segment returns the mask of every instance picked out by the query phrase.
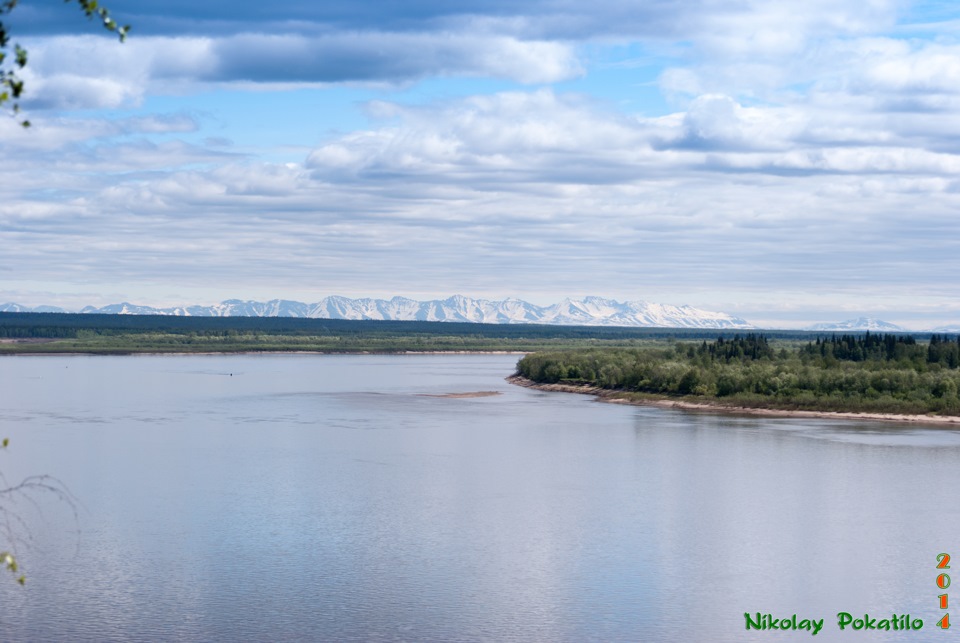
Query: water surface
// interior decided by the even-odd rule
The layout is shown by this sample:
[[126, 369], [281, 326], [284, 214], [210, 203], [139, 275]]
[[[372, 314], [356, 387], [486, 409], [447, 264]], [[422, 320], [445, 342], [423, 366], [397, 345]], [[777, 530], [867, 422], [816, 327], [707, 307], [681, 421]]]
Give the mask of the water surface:
[[[935, 559], [938, 552], [960, 553], [960, 514], [953, 496], [960, 469], [960, 434], [949, 428], [850, 421], [725, 416], [598, 403], [588, 396], [536, 391], [507, 385], [516, 355], [349, 356], [267, 355], [259, 356], [11, 357], [0, 359], [0, 434], [12, 440], [0, 463], [9, 483], [38, 472], [57, 475], [77, 497], [78, 513], [49, 497], [11, 507], [24, 517], [30, 542], [17, 548], [30, 580], [25, 588], [0, 582], [0, 640], [594, 640], [725, 641], [797, 639], [809, 633], [745, 631], [744, 612], [826, 619], [817, 640], [928, 640], [939, 635]], [[920, 633], [839, 633], [835, 614], [873, 615], [908, 614], [925, 622]], [[441, 397], [475, 391], [497, 391], [496, 397]]]

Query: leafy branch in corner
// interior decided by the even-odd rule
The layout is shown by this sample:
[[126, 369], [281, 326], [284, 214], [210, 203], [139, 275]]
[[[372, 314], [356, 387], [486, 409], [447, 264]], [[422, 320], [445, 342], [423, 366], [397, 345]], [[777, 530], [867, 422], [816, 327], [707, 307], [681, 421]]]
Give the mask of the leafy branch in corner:
[[[17, 115], [20, 111], [19, 100], [24, 92], [24, 82], [17, 73], [27, 65], [28, 57], [27, 50], [15, 43], [13, 49], [12, 64], [7, 64], [10, 36], [2, 17], [12, 11], [17, 5], [19, 0], [0, 0], [0, 108], [7, 102], [12, 102], [12, 114]], [[89, 19], [97, 19], [106, 30], [116, 33], [123, 43], [130, 29], [129, 25], [120, 26], [111, 16], [108, 9], [95, 0], [78, 0], [79, 7]], [[20, 122], [25, 128], [30, 125], [29, 120], [24, 120]], [[68, 3], [73, 0], [63, 0]]]
[[[0, 506], [0, 534], [10, 545], [10, 551], [0, 551], [0, 565], [16, 577], [17, 582], [22, 585], [26, 583], [26, 577], [21, 571], [16, 555], [17, 544], [26, 544], [30, 539], [30, 533], [26, 520], [14, 509], [18, 502], [24, 502], [39, 510], [36, 495], [51, 494], [57, 499], [66, 503], [73, 512], [75, 520], [77, 515], [75, 498], [63, 483], [57, 479], [48, 475], [30, 476], [14, 485], [8, 485], [6, 477], [0, 472]], [[6, 449], [9, 444], [9, 438], [3, 438], [0, 448]]]

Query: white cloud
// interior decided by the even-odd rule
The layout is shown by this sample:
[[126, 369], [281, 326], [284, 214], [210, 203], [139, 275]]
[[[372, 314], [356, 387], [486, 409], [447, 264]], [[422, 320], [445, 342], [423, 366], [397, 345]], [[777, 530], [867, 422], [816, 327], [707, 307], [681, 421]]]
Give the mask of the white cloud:
[[25, 43], [30, 55], [30, 62], [21, 74], [26, 82], [25, 105], [31, 109], [81, 109], [126, 107], [139, 105], [149, 89], [157, 86], [171, 88], [183, 83], [184, 78], [194, 78], [208, 71], [211, 61], [210, 55], [211, 42], [204, 38], [132, 38], [125, 44], [90, 35], [35, 39]]
[[442, 183], [482, 177], [509, 185], [531, 180], [545, 172], [555, 171], [559, 173], [582, 172], [583, 182], [591, 182], [591, 176], [606, 183], [610, 171], [623, 171], [623, 160], [611, 167], [611, 155], [637, 160], [647, 148], [643, 127], [634, 120], [611, 113], [599, 114], [575, 98], [557, 96], [552, 92], [544, 90], [532, 93], [507, 93], [470, 99], [427, 108], [392, 107], [391, 113], [402, 118], [402, 126], [351, 134], [314, 150], [306, 161], [318, 178], [381, 174], [386, 176], [417, 175], [426, 181]]
[[363, 32], [319, 35], [245, 33], [220, 38], [198, 37], [132, 37], [125, 45], [93, 36], [60, 36], [29, 41], [30, 63], [22, 75], [27, 85], [25, 105], [33, 109], [66, 109], [111, 108], [140, 105], [146, 93], [181, 93], [202, 86], [235, 84], [292, 87], [341, 83], [404, 83], [432, 76], [495, 77], [526, 83], [551, 83], [574, 77], [584, 72], [571, 46], [557, 42], [520, 40], [502, 35], [463, 33], [390, 33]]
[[916, 50], [904, 52], [905, 46], [897, 47], [893, 55], [887, 55], [867, 66], [863, 78], [863, 90], [876, 90], [899, 93], [914, 92], [925, 94], [939, 94], [944, 93], [954, 95], [960, 93], [960, 46], [946, 46], [935, 44], [928, 44]]

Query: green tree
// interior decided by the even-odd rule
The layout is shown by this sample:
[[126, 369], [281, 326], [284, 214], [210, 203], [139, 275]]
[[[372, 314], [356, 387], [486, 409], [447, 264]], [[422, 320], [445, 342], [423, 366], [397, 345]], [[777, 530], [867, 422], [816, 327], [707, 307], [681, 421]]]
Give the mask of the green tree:
[[[28, 63], [28, 51], [18, 44], [13, 44], [12, 63], [8, 63], [10, 39], [7, 25], [2, 19], [14, 9], [20, 0], [0, 0], [0, 108], [10, 101], [13, 114], [18, 114], [20, 110], [19, 102], [25, 87], [24, 82], [18, 75], [18, 71], [23, 69]], [[129, 25], [120, 26], [111, 16], [108, 9], [100, 5], [97, 0], [77, 0], [80, 8], [89, 19], [97, 19], [107, 31], [116, 32], [121, 42], [125, 40], [130, 29]], [[29, 120], [24, 120], [20, 123], [26, 127], [30, 125]], [[64, 0], [68, 3], [73, 0]]]

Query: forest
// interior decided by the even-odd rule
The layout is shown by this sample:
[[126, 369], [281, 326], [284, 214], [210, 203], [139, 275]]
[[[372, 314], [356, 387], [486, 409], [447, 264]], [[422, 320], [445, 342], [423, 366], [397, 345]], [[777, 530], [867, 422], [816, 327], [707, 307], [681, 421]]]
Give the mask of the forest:
[[540, 352], [525, 356], [518, 362], [517, 373], [534, 382], [591, 386], [631, 393], [639, 396], [671, 397], [738, 407], [882, 413], [960, 415], [960, 339], [934, 334], [924, 343], [910, 335], [868, 334], [819, 336], [805, 342], [771, 342], [767, 335], [754, 333], [700, 342], [677, 342], [671, 347]]
[[[280, 317], [192, 317], [58, 313], [0, 313], [0, 354], [35, 353], [79, 353], [120, 354], [146, 352], [247, 352], [270, 351], [360, 352], [451, 351], [527, 351], [598, 347], [670, 346], [676, 341], [690, 341], [733, 336], [736, 332], [701, 329], [640, 328], [519, 324], [491, 324], [425, 321], [342, 320]], [[785, 339], [807, 338], [808, 334], [795, 331], [782, 331], [770, 336]]]

